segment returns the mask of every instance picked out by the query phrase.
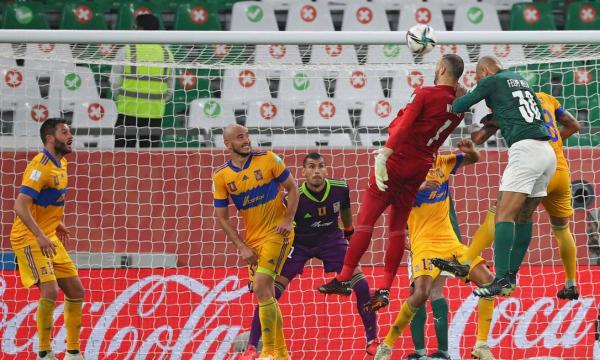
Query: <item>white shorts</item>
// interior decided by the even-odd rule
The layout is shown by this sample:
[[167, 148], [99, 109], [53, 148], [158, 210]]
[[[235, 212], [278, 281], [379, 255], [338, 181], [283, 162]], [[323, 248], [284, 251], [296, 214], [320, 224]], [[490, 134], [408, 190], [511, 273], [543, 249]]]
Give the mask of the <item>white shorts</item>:
[[527, 194], [530, 197], [545, 197], [547, 194], [547, 187], [556, 169], [556, 156], [550, 144], [546, 141], [527, 139], [516, 142], [508, 151], [509, 157], [508, 164], [504, 171], [501, 181], [500, 188], [500, 192], [514, 192]]

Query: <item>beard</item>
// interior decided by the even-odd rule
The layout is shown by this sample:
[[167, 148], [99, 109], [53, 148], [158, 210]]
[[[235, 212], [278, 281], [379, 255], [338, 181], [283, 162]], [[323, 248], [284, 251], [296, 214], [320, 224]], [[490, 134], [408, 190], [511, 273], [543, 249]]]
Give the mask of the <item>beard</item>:
[[236, 154], [242, 157], [248, 157], [250, 153], [252, 151], [251, 147], [248, 151], [249, 152], [243, 152], [241, 151], [241, 147], [239, 148], [232, 147], [232, 151]]
[[61, 142], [57, 140], [55, 140], [55, 142], [54, 147], [56, 152], [62, 156], [68, 154], [72, 152], [72, 150], [68, 148], [67, 144], [65, 142]]

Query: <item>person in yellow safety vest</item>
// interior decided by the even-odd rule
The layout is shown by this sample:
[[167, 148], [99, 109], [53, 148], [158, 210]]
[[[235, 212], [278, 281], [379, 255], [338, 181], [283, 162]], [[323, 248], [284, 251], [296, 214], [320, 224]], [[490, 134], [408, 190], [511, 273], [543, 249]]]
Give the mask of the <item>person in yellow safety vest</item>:
[[[110, 80], [113, 96], [116, 101], [118, 116], [115, 126], [115, 147], [135, 147], [139, 139], [139, 148], [159, 147], [161, 135], [153, 129], [161, 128], [166, 105], [173, 93], [175, 77], [173, 67], [173, 55], [168, 46], [155, 44], [132, 44], [121, 47], [115, 57], [116, 65], [113, 66]], [[136, 30], [159, 30], [159, 19], [152, 14], [144, 14], [136, 17]], [[154, 66], [157, 64], [165, 64], [162, 66]]]

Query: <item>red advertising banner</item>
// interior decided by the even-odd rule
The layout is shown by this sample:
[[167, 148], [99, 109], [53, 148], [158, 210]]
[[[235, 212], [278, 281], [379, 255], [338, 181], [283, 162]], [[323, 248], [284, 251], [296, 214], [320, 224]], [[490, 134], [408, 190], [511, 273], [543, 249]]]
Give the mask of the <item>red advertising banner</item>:
[[[231, 347], [235, 337], [249, 327], [255, 302], [246, 289], [246, 270], [239, 268], [179, 268], [175, 269], [130, 269], [82, 270], [80, 274], [87, 290], [82, 333], [82, 344], [86, 360], [111, 359], [236, 359]], [[597, 338], [598, 307], [600, 303], [600, 267], [582, 266], [578, 268], [581, 296], [578, 301], [560, 301], [554, 296], [562, 285], [562, 268], [553, 266], [535, 266], [522, 268], [518, 288], [513, 297], [497, 299], [489, 343], [497, 359], [600, 359], [600, 342]], [[293, 359], [365, 359], [365, 340], [354, 298], [326, 297], [315, 290], [327, 278], [320, 267], [308, 267], [300, 278], [293, 281], [281, 300], [286, 338]], [[35, 319], [38, 291], [22, 289], [17, 272], [5, 271], [0, 273], [0, 359], [34, 359], [37, 342]], [[448, 281], [446, 293], [451, 311], [449, 333], [450, 352], [453, 358], [468, 358], [470, 349], [475, 344], [477, 298], [471, 295], [473, 287], [453, 279]], [[399, 287], [393, 289], [391, 306], [378, 314], [379, 334], [383, 337], [397, 313], [402, 299], [408, 294], [406, 272], [403, 268], [398, 279]], [[65, 332], [62, 315], [63, 307], [60, 300], [55, 312], [54, 348], [57, 353], [65, 352]], [[398, 359], [413, 351], [408, 329], [398, 341], [393, 358]], [[382, 267], [364, 269], [370, 281], [382, 274]], [[433, 327], [428, 325], [428, 346], [432, 351], [435, 346]]]

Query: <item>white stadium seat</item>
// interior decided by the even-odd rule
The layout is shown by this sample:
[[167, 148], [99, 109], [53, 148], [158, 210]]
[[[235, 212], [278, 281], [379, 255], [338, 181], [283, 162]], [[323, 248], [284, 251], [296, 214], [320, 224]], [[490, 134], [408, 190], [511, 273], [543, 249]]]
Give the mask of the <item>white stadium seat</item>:
[[29, 70], [33, 71], [39, 76], [49, 76], [51, 70], [69, 69], [73, 67], [75, 62], [73, 58], [70, 46], [66, 44], [34, 43], [28, 43], [26, 46], [24, 66]]
[[386, 45], [369, 45], [367, 53], [367, 58], [366, 62], [369, 64], [409, 64], [414, 62], [413, 56], [407, 46], [396, 44], [388, 44]]
[[258, 1], [242, 1], [234, 3], [232, 10], [231, 23], [231, 31], [278, 31], [278, 28], [274, 11], [270, 4]]
[[189, 107], [189, 115], [187, 121], [187, 128], [195, 128], [204, 129], [208, 131], [212, 129], [225, 127], [227, 125], [235, 123], [235, 115], [233, 107], [230, 103], [224, 102], [220, 99], [197, 99], [192, 101]]
[[[310, 64], [318, 65], [358, 65], [358, 61], [356, 51], [353, 45], [335, 45], [313, 45], [312, 48]], [[330, 73], [335, 73], [335, 71], [330, 71]]]
[[88, 67], [82, 66], [74, 66], [70, 69], [57, 70], [50, 73], [50, 79], [49, 100], [58, 102], [61, 110], [72, 110], [77, 102], [99, 99], [99, 96], [93, 72]]
[[380, 99], [368, 102], [363, 105], [360, 120], [360, 127], [376, 127], [383, 128], [387, 127], [396, 116], [401, 107], [401, 103], [395, 99], [393, 100], [386, 98]]
[[294, 1], [295, 0], [261, 0], [261, 2], [265, 3], [272, 7], [275, 10], [284, 10], [289, 8], [290, 6]]
[[272, 140], [272, 148], [292, 147], [296, 149], [305, 149], [325, 147], [352, 147], [352, 142], [349, 134], [321, 133], [323, 134], [274, 134]]
[[434, 70], [431, 68], [423, 69], [415, 67], [405, 69], [399, 72], [398, 76], [393, 79], [391, 98], [398, 102], [403, 106], [407, 103], [415, 88], [425, 86], [433, 86], [435, 77]]
[[12, 46], [10, 43], [0, 43], [0, 68], [7, 68], [16, 67], [17, 65], [15, 59]]
[[274, 45], [258, 45], [256, 46], [254, 63], [267, 66], [272, 65], [276, 65], [276, 70], [266, 69], [266, 76], [274, 76], [279, 74], [282, 67], [288, 65], [301, 65], [302, 61], [299, 49], [297, 45], [281, 44]]
[[27, 70], [22, 67], [12, 67], [8, 68], [0, 69], [0, 110], [15, 110], [18, 103], [22, 102], [27, 99], [40, 99], [41, 97], [40, 90], [35, 73]]
[[481, 3], [462, 3], [456, 8], [453, 29], [455, 31], [502, 31], [497, 11], [495, 6], [491, 4]]
[[375, 71], [363, 70], [358, 68], [350, 71], [341, 72], [337, 79], [336, 83], [335, 98], [340, 100], [360, 102], [368, 101], [370, 99], [378, 99], [384, 97], [379, 74]]
[[332, 128], [336, 128], [340, 127], [345, 128], [351, 128], [352, 126], [347, 107], [345, 102], [332, 99], [323, 99], [321, 100], [314, 100], [307, 103], [304, 114], [303, 126], [306, 127]]
[[416, 1], [414, 2], [406, 3], [401, 9], [398, 27], [398, 31], [406, 31], [416, 24], [420, 23], [428, 25], [432, 27], [437, 31], [446, 31], [446, 26], [443, 17], [441, 9], [438, 4], [424, 3]]
[[232, 102], [247, 103], [258, 100], [267, 99], [271, 97], [268, 84], [264, 72], [251, 69], [241, 68], [235, 69], [227, 69], [224, 74], [222, 82], [222, 91], [221, 98]]
[[291, 71], [282, 74], [279, 86], [278, 98], [294, 105], [302, 104], [308, 101], [322, 99], [326, 99], [327, 97], [324, 80], [320, 74], [308, 71]]
[[73, 111], [72, 127], [75, 128], [89, 129], [96, 128], [114, 128], [117, 118], [117, 110], [115, 102], [109, 99], [95, 99], [97, 100], [82, 101], [75, 104]]
[[[251, 134], [250, 137], [253, 149], [253, 150], [257, 151], [262, 150], [266, 150], [271, 149], [272, 135], [264, 133], [259, 134]], [[224, 142], [222, 134], [213, 134], [211, 141], [213, 146], [217, 148], [224, 148]]]
[[34, 101], [27, 101], [19, 102], [14, 115], [13, 126], [13, 134], [16, 136], [28, 136], [39, 135], [39, 129], [42, 122], [49, 118], [61, 116], [57, 106], [53, 105], [48, 100], [42, 99]]
[[282, 128], [292, 128], [295, 126], [290, 108], [282, 101], [273, 98], [272, 100], [258, 101], [250, 103], [248, 107], [246, 122], [246, 127], [263, 128], [269, 128], [273, 127]]
[[389, 31], [390, 28], [387, 16], [384, 7], [377, 3], [357, 2], [349, 2], [344, 10], [344, 14], [342, 22], [342, 31]]
[[388, 137], [387, 130], [382, 132], [368, 133], [360, 133], [359, 138], [362, 146], [367, 147], [374, 147], [378, 148], [383, 147]]
[[290, 6], [288, 14], [286, 29], [288, 31], [334, 31], [333, 23], [329, 9], [325, 3], [306, 1], [294, 1]]

